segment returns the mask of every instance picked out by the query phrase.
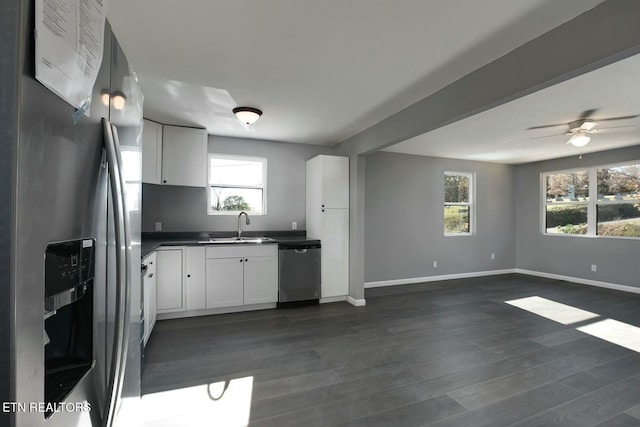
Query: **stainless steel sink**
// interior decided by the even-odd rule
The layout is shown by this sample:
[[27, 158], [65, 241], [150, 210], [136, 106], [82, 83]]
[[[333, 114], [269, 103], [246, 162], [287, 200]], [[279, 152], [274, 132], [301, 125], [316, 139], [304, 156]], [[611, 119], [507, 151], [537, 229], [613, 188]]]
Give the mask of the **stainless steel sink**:
[[204, 242], [202, 243], [221, 244], [230, 244], [257, 243], [261, 243], [272, 242], [273, 239], [266, 237], [252, 237], [248, 236], [246, 237], [228, 237], [214, 238], [210, 238], [208, 242]]

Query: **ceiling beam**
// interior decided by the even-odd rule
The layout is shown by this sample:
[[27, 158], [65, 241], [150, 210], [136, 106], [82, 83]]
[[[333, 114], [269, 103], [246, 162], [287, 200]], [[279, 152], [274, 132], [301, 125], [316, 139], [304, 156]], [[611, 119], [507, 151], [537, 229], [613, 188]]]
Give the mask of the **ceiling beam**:
[[640, 53], [640, 2], [636, 0], [609, 0], [525, 44], [454, 82], [440, 90], [340, 143], [336, 147], [341, 151], [354, 155], [371, 153], [495, 107], [529, 94], [636, 54]]

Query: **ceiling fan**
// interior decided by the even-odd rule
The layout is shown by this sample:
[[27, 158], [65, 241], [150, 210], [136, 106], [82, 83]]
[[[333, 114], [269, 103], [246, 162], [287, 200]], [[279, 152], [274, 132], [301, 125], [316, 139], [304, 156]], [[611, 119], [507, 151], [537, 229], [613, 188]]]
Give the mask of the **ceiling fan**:
[[585, 146], [591, 139], [590, 135], [595, 133], [606, 132], [624, 131], [634, 129], [636, 126], [623, 126], [603, 128], [597, 129], [599, 122], [632, 119], [640, 116], [634, 115], [604, 118], [595, 120], [590, 118], [597, 110], [591, 109], [583, 112], [578, 119], [568, 123], [546, 125], [530, 127], [526, 130], [531, 130], [563, 126], [568, 126], [568, 131], [562, 134], [549, 135], [538, 137], [533, 139], [564, 135], [571, 136], [566, 143], [579, 147]]

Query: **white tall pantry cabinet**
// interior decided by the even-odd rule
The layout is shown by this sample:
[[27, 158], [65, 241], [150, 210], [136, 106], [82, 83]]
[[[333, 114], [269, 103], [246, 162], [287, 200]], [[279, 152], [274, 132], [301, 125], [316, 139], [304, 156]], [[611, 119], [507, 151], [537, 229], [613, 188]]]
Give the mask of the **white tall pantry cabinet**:
[[343, 297], [348, 295], [349, 261], [349, 161], [348, 157], [320, 155], [306, 161], [306, 226], [308, 236], [321, 239], [321, 298]]

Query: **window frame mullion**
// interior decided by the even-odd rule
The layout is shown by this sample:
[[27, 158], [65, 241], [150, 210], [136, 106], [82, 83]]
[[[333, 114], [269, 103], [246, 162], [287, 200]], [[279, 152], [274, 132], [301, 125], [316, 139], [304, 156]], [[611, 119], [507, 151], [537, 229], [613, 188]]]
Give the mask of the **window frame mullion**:
[[597, 208], [596, 210], [597, 198], [598, 185], [597, 178], [597, 167], [591, 167], [588, 169], [589, 173], [589, 199], [587, 207], [587, 236], [597, 236]]

